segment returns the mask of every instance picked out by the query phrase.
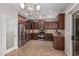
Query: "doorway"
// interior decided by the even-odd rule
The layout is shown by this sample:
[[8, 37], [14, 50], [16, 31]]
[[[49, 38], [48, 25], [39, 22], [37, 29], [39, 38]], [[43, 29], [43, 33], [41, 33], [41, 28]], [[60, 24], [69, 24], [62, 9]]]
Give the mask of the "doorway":
[[73, 48], [72, 47], [73, 51], [73, 55], [75, 56], [79, 56], [79, 11], [76, 11], [73, 15], [72, 13], [72, 18], [73, 22], [72, 23], [72, 30], [73, 28], [72, 34], [73, 34], [72, 38], [72, 42]]

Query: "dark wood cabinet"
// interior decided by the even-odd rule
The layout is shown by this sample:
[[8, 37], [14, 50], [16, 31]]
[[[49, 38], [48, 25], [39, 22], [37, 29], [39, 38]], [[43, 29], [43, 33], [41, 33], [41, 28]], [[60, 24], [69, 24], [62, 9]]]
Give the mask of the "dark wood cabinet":
[[45, 29], [50, 30], [56, 30], [57, 28], [57, 21], [53, 21], [51, 22], [45, 22]]
[[38, 22], [39, 26], [38, 24], [39, 28], [40, 29], [42, 29], [40, 28], [45, 27], [45, 20], [39, 20]]
[[58, 46], [58, 44], [56, 43], [58, 43], [57, 39], [59, 38], [56, 36], [55, 35], [53, 42], [53, 46], [56, 50]]
[[53, 35], [50, 33], [45, 33], [45, 39], [43, 40], [48, 41], [53, 41]]
[[32, 29], [38, 29], [39, 27], [39, 26], [38, 22], [35, 22], [35, 20], [32, 24]]
[[37, 22], [30, 20], [31, 21], [26, 21], [26, 29], [33, 29], [31, 30], [35, 29], [38, 29], [39, 27], [38, 22]]
[[65, 19], [65, 14], [59, 14], [57, 18], [58, 20], [58, 29], [59, 29], [63, 30], [64, 28], [65, 21], [64, 23]]
[[[41, 39], [44, 38], [44, 40], [46, 40], [47, 41], [48, 40], [48, 41], [53, 41], [53, 36], [52, 33], [45, 33], [45, 30], [56, 30], [57, 29], [57, 21], [45, 21], [45, 20], [28, 20], [28, 21], [26, 21], [26, 30], [32, 30], [30, 31], [31, 33], [29, 33], [30, 35], [29, 36], [30, 36], [30, 39]], [[43, 31], [45, 34], [43, 34], [44, 37], [42, 37], [42, 35], [40, 35], [40, 32], [42, 32]], [[43, 28], [43, 30], [41, 30]], [[28, 38], [28, 36], [26, 36]], [[41, 37], [38, 36], [41, 36]], [[41, 37], [42, 37], [42, 38]]]
[[43, 27], [45, 27], [46, 30], [56, 30], [57, 28], [57, 21], [50, 21], [52, 22], [48, 21], [48, 22], [43, 20], [39, 21], [35, 21], [29, 20], [31, 21], [26, 21], [26, 29], [32, 29], [37, 30]]
[[30, 29], [30, 21], [26, 21], [25, 24], [25, 28], [26, 30]]
[[62, 36], [55, 36], [54, 39], [53, 44], [54, 48], [60, 50], [64, 50], [64, 37]]
[[36, 40], [38, 39], [38, 34], [36, 33], [31, 33], [31, 39]]

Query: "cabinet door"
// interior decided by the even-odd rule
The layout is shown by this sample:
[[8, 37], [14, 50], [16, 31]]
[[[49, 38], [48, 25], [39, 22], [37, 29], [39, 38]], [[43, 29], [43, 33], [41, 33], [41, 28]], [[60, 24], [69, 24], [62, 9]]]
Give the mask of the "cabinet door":
[[36, 22], [32, 22], [32, 29], [37, 29]]
[[47, 29], [49, 29], [49, 23], [47, 21]]
[[39, 27], [38, 22], [35, 22], [35, 29], [38, 29]]
[[58, 37], [58, 49], [63, 50], [64, 48], [64, 37]]
[[45, 21], [44, 20], [40, 20], [39, 23], [39, 29], [45, 26]]
[[58, 47], [58, 37], [54, 37], [53, 45], [56, 50]]
[[58, 17], [58, 29], [64, 29], [64, 22], [65, 18], [64, 20], [65, 16], [64, 14], [60, 14]]
[[64, 29], [64, 15], [61, 15], [60, 18], [60, 28], [63, 29]]
[[47, 22], [45, 22], [45, 28], [47, 31]]

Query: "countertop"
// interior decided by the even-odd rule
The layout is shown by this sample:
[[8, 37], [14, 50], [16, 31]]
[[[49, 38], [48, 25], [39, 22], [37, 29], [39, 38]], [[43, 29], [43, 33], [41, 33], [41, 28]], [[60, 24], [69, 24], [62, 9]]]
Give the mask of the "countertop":
[[[56, 32], [56, 30], [45, 30], [45, 33], [48, 33], [53, 35], [54, 36], [64, 36], [64, 32]], [[26, 30], [26, 33], [39, 33], [39, 31], [37, 30]]]

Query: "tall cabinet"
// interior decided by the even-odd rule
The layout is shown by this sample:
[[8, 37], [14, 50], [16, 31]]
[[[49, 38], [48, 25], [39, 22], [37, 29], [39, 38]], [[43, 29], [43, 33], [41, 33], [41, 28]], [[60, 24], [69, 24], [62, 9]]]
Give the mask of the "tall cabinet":
[[65, 17], [65, 14], [59, 14], [57, 18], [58, 20], [58, 29], [63, 30], [64, 30], [64, 25], [65, 21], [64, 23], [65, 19], [64, 21]]
[[58, 22], [57, 29], [58, 27], [57, 32], [57, 36], [54, 37], [54, 39], [53, 44], [55, 49], [64, 50], [64, 40], [65, 42], [64, 37], [64, 25], [65, 21], [64, 23], [65, 19], [65, 14], [59, 14], [57, 18], [58, 20]]

